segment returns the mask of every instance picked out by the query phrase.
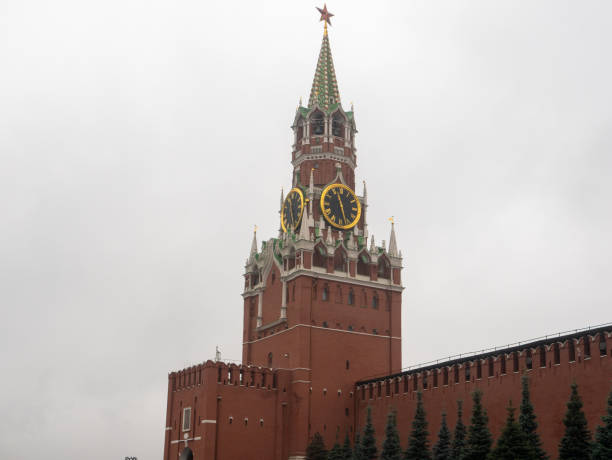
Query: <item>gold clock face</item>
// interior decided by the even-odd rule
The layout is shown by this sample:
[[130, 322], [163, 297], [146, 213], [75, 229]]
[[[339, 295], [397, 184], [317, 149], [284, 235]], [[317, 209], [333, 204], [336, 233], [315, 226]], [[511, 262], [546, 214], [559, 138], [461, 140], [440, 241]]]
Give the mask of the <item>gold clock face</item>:
[[298, 188], [293, 188], [286, 197], [281, 212], [281, 225], [284, 232], [288, 232], [289, 229], [296, 231], [300, 223], [304, 209], [304, 196], [302, 191]]
[[359, 201], [354, 192], [347, 186], [343, 184], [331, 184], [324, 189], [321, 196], [321, 207], [324, 218], [333, 226], [340, 229], [349, 229], [355, 226], [359, 221], [361, 214], [361, 206]]

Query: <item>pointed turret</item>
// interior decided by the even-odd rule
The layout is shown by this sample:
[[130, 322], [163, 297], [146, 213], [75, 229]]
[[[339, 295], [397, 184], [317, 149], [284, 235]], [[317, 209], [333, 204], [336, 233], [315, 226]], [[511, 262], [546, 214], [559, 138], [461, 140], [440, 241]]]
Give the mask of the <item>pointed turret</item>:
[[309, 100], [309, 107], [313, 107], [317, 103], [323, 109], [328, 112], [341, 102], [331, 52], [328, 35], [324, 33], [323, 39]]
[[399, 256], [397, 246], [396, 237], [394, 227], [394, 222], [395, 221], [391, 220], [391, 232], [389, 242], [389, 247], [388, 252], [389, 256], [393, 257], [397, 257]]
[[374, 236], [374, 235], [371, 236], [370, 253], [374, 254], [376, 251]]
[[299, 240], [310, 240], [309, 221], [309, 212], [307, 207], [304, 211], [299, 233]]
[[255, 259], [257, 252], [258, 245], [257, 244], [257, 238], [256, 234], [257, 230], [257, 227], [255, 225], [250, 253], [249, 258], [249, 263], [252, 263]]

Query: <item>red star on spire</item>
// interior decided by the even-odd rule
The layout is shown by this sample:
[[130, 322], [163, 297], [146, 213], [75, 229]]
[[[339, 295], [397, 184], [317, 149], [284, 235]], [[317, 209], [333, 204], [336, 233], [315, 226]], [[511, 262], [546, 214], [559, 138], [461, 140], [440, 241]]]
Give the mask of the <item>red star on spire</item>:
[[325, 21], [325, 30], [327, 30], [327, 25], [328, 23], [331, 27], [331, 23], [330, 18], [335, 15], [330, 13], [329, 13], [326, 7], [326, 4], [324, 4], [324, 8], [323, 9], [316, 7], [316, 8], [321, 14], [320, 22], [321, 21]]

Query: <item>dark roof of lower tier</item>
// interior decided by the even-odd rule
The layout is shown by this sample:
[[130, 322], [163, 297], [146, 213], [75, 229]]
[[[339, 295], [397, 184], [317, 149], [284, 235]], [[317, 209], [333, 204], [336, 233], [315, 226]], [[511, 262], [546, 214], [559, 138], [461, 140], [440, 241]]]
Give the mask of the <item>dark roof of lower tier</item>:
[[445, 361], [439, 360], [414, 367], [401, 372], [387, 375], [363, 379], [357, 382], [356, 385], [363, 385], [375, 382], [391, 379], [438, 368], [448, 367], [467, 362], [492, 357], [503, 354], [508, 354], [530, 348], [535, 348], [542, 345], [548, 345], [557, 342], [562, 342], [571, 338], [576, 339], [589, 335], [593, 336], [601, 332], [605, 332], [612, 331], [612, 323], [607, 323], [602, 325], [580, 329], [569, 333], [568, 331], [506, 346], [459, 355], [454, 359], [449, 359]]

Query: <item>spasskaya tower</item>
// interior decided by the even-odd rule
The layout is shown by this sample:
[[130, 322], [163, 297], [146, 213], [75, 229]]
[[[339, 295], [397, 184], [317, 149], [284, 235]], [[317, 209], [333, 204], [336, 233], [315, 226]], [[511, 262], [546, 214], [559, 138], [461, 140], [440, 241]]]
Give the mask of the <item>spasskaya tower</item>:
[[[357, 132], [354, 112], [343, 107], [334, 68], [327, 26], [332, 16], [325, 7], [319, 10], [325, 27], [308, 104], [297, 108], [292, 125], [294, 140], [291, 151], [292, 174], [286, 197], [281, 193], [279, 235], [258, 244], [255, 233], [244, 269], [242, 359], [241, 365], [209, 361], [195, 368], [192, 382], [189, 369], [170, 375], [165, 459], [200, 458], [303, 459], [306, 447], [315, 432], [323, 433], [327, 439], [353, 437], [357, 420], [354, 386], [356, 381], [371, 376], [399, 372], [401, 367], [401, 254], [398, 250], [393, 223], [388, 244], [377, 242], [368, 232], [367, 218], [368, 198], [364, 181], [361, 195], [355, 191], [355, 171], [357, 160], [355, 138]], [[184, 391], [193, 388], [193, 395]]]

